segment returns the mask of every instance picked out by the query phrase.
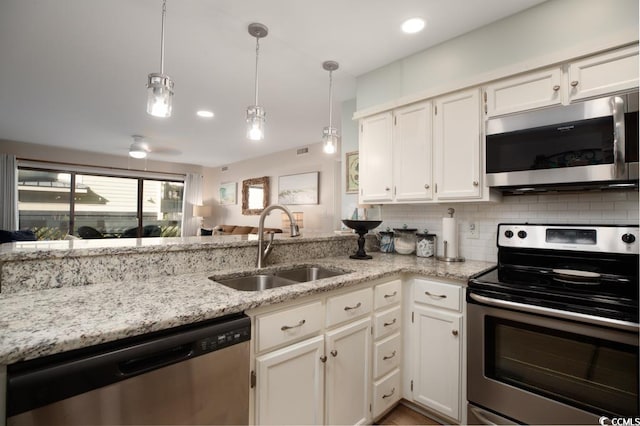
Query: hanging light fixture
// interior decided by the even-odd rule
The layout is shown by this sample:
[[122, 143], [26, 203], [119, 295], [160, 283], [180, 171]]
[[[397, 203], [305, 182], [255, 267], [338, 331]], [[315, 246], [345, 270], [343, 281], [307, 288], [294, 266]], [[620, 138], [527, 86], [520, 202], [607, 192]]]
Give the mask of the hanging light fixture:
[[247, 108], [246, 116], [247, 128], [247, 138], [251, 140], [264, 140], [265, 112], [263, 107], [259, 106], [258, 101], [258, 70], [259, 48], [259, 39], [266, 37], [268, 33], [268, 29], [265, 25], [258, 23], [253, 23], [248, 26], [248, 31], [250, 35], [256, 38], [256, 54], [255, 77], [255, 103]]
[[334, 61], [325, 61], [322, 65], [325, 70], [329, 71], [329, 126], [323, 128], [323, 149], [326, 154], [334, 154], [337, 150], [339, 136], [336, 128], [332, 126], [332, 72], [339, 68], [338, 62]]
[[148, 91], [147, 108], [147, 113], [153, 116], [160, 117], [170, 117], [172, 110], [172, 98], [174, 91], [174, 82], [168, 75], [164, 74], [164, 35], [166, 8], [166, 0], [163, 0], [162, 7], [161, 45], [160, 64], [160, 73], [150, 73], [148, 76], [147, 93]]
[[140, 159], [146, 158], [148, 154], [149, 150], [148, 144], [145, 141], [143, 136], [137, 135], [132, 135], [134, 142], [130, 145], [129, 152], [129, 156], [133, 158]]

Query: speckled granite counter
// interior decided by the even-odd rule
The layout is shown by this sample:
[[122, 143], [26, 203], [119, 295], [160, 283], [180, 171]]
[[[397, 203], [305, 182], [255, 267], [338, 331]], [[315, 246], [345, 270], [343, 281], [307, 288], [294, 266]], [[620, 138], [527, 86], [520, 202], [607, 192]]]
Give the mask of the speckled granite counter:
[[[491, 263], [475, 261], [448, 264], [429, 258], [373, 253], [374, 259], [369, 261], [350, 260], [347, 256], [331, 257], [314, 260], [315, 263], [352, 271], [341, 276], [258, 292], [241, 292], [223, 286], [208, 279], [214, 270], [187, 274], [160, 276], [139, 281], [103, 282], [85, 286], [56, 288], [22, 293], [0, 294], [0, 364], [8, 364], [127, 337], [217, 317], [257, 307], [286, 301], [400, 273], [413, 273], [458, 280], [463, 284], [469, 276], [492, 267]], [[275, 269], [292, 266], [292, 261], [268, 268]], [[245, 267], [224, 272], [237, 272], [253, 269]]]

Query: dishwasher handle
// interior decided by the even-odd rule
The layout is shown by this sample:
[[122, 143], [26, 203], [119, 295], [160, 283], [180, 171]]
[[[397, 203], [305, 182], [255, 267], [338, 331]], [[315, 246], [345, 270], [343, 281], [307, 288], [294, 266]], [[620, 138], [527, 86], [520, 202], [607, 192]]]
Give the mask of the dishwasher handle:
[[139, 357], [134, 357], [118, 363], [118, 371], [120, 375], [127, 376], [131, 376], [136, 375], [189, 359], [195, 353], [191, 345], [178, 345], [156, 353], [147, 354]]

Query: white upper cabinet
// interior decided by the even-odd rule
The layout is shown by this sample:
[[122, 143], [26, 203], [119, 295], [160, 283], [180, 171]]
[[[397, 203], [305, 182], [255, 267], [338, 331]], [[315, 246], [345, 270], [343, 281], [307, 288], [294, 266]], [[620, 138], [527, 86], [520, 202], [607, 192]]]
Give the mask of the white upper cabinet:
[[436, 194], [437, 200], [454, 200], [477, 199], [482, 197], [482, 185], [480, 176], [481, 164], [481, 132], [480, 99], [479, 89], [470, 89], [435, 99], [434, 136], [434, 155]]
[[360, 126], [359, 159], [359, 169], [360, 201], [365, 202], [384, 202], [391, 201], [393, 196], [392, 185], [393, 187], [392, 163], [393, 147], [392, 143], [393, 127], [393, 116], [391, 111], [361, 119]]
[[396, 201], [423, 201], [432, 199], [433, 190], [432, 179], [432, 102], [427, 101], [405, 107], [394, 111], [393, 160], [394, 190], [394, 197]]
[[498, 81], [487, 86], [484, 93], [485, 109], [485, 114], [489, 117], [497, 116], [526, 110], [561, 104], [563, 100], [561, 87], [562, 75], [560, 66], [549, 69], [530, 73]]
[[639, 80], [638, 49], [637, 45], [576, 61], [569, 64], [567, 73], [569, 89], [569, 101], [571, 102], [637, 88]]

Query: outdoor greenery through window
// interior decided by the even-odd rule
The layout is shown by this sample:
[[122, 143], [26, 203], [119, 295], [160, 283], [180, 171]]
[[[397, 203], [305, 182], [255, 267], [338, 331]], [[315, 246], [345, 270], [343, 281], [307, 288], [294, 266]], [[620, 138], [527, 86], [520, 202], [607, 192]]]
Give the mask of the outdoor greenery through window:
[[137, 177], [123, 177], [61, 171], [45, 170], [20, 167], [18, 171], [18, 204], [20, 229], [31, 229], [40, 240], [64, 239], [69, 235], [82, 238], [178, 237], [181, 233], [182, 208], [184, 181], [159, 180]]

